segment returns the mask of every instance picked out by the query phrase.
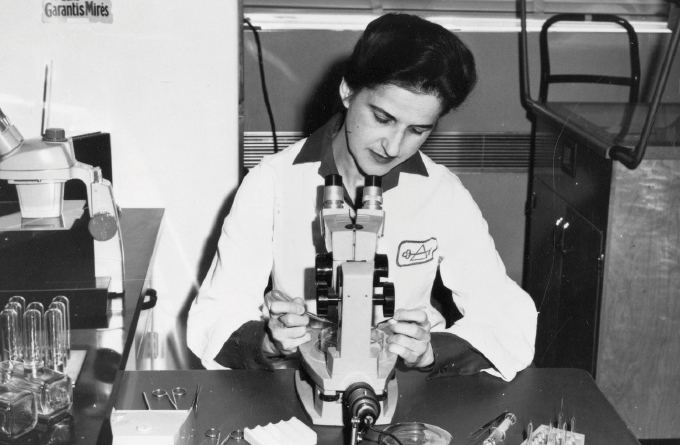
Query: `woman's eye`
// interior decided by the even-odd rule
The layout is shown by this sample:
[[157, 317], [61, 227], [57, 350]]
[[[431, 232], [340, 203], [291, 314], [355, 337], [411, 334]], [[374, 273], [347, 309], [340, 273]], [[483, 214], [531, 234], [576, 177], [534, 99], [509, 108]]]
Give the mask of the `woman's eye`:
[[421, 135], [425, 132], [422, 130], [420, 130], [416, 128], [410, 128], [410, 132], [416, 135]]
[[377, 115], [374, 115], [375, 120], [379, 123], [384, 124], [389, 122], [389, 119], [384, 119]]

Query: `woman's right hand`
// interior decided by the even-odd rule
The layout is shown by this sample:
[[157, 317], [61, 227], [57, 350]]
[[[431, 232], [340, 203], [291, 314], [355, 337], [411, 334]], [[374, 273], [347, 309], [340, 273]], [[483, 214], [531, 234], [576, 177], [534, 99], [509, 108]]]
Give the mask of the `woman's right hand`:
[[269, 307], [269, 318], [267, 322], [268, 332], [263, 341], [263, 350], [267, 356], [288, 356], [297, 352], [299, 345], [311, 340], [311, 335], [308, 330], [309, 318], [305, 313], [304, 300], [300, 298], [296, 298], [291, 301], [272, 301]]

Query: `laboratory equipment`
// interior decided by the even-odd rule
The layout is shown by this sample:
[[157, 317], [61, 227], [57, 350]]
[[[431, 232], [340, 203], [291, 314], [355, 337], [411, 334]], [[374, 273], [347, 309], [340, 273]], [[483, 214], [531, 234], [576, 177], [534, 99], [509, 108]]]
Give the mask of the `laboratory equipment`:
[[216, 428], [210, 428], [205, 432], [205, 436], [209, 438], [211, 442], [212, 443], [216, 443], [214, 444], [219, 445], [220, 440], [221, 436], [221, 430], [220, 430]]
[[446, 431], [436, 426], [424, 423], [416, 422], [406, 422], [404, 423], [399, 423], [389, 426], [382, 431], [378, 443], [381, 445], [399, 445], [394, 438], [395, 436], [402, 445], [449, 445], [452, 441], [452, 436]]
[[[48, 128], [42, 138], [25, 139], [0, 110], [0, 181], [0, 226], [0, 230], [5, 241], [0, 248], [0, 267], [3, 272], [0, 282], [0, 297], [17, 290], [47, 306], [53, 297], [67, 290], [78, 300], [74, 306], [79, 316], [73, 319], [74, 324], [82, 324], [87, 318], [91, 322], [81, 327], [107, 327], [106, 309], [109, 293], [122, 294], [124, 278], [123, 250], [118, 212], [110, 182], [99, 168], [76, 160], [76, 138], [67, 138], [63, 129]], [[82, 190], [81, 199], [65, 199], [65, 192], [69, 189], [75, 191], [66, 195], [76, 195]], [[99, 140], [101, 134], [91, 137], [82, 136], [82, 141]]]
[[543, 424], [534, 430], [532, 434], [528, 435], [527, 439], [519, 445], [585, 445], [585, 435], [569, 430], [558, 427], [556, 428], [551, 425], [547, 425]]
[[30, 303], [25, 307], [28, 309], [33, 309], [37, 310], [42, 314], [44, 314], [45, 310], [44, 309], [44, 305], [40, 302], [35, 302], [35, 301]]
[[470, 439], [475, 440], [479, 438], [486, 433], [492, 428], [497, 427], [505, 418], [509, 411], [504, 411], [504, 412], [492, 419], [488, 422], [475, 431], [471, 433], [468, 437]]
[[[167, 392], [163, 389], [158, 388], [160, 389], [153, 389], [152, 394], [155, 398], [160, 399], [166, 397], [168, 398], [168, 400], [175, 410], [179, 409], [178, 408], [175, 399], [174, 401]], [[173, 394], [174, 396], [174, 391]]]
[[[66, 410], [70, 407], [73, 400], [73, 386], [70, 377], [60, 372], [45, 367], [45, 345], [43, 325], [43, 319], [39, 311], [35, 309], [29, 309], [24, 314], [24, 322], [23, 327], [24, 331], [23, 362], [15, 361], [3, 362], [3, 369], [7, 371], [7, 379], [5, 383], [10, 387], [29, 391], [34, 394], [37, 404], [39, 418], [52, 418]], [[14, 331], [3, 329], [3, 334], [14, 335]], [[7, 341], [11, 344], [16, 341], [11, 338]], [[59, 350], [59, 346], [50, 346]], [[62, 320], [59, 316], [55, 320]]]
[[17, 310], [16, 303], [8, 303], [0, 314], [0, 325], [2, 332], [3, 360], [19, 361], [23, 360], [23, 332], [21, 320], [23, 319], [23, 312]]
[[194, 411], [194, 416], [197, 416], [198, 412], [199, 401], [199, 397], [201, 388], [201, 384], [197, 385], [195, 394], [191, 405]]
[[289, 444], [304, 445], [315, 445], [317, 442], [317, 434], [310, 428], [298, 419], [293, 417], [287, 421], [281, 421], [274, 424], [270, 423], [264, 426], [259, 425], [254, 428], [245, 428], [243, 432], [243, 436], [247, 442], [253, 445], [285, 445]]
[[16, 360], [20, 349], [20, 345], [16, 343], [19, 336], [17, 332], [17, 326], [16, 321], [17, 315], [15, 311], [11, 309], [5, 308], [0, 313], [0, 351], [2, 355], [0, 364], [4, 365], [10, 363], [10, 360]]
[[38, 418], [36, 402], [34, 395], [29, 391], [16, 388], [5, 384], [5, 375], [0, 378], [0, 439], [7, 439], [12, 440], [22, 436], [33, 429], [37, 422]]
[[62, 310], [64, 325], [65, 340], [66, 358], [70, 359], [71, 341], [70, 304], [69, 298], [63, 295], [58, 296], [54, 297], [51, 304], [60, 303], [64, 306], [59, 308]]
[[185, 388], [181, 387], [176, 387], [172, 389], [171, 393], [173, 396], [175, 403], [177, 403], [177, 397], [181, 397], [185, 395], [186, 395], [187, 392]]
[[[291, 302], [294, 300], [282, 292], [277, 290], [273, 290], [265, 296], [265, 301], [269, 309], [272, 302], [277, 301]], [[324, 323], [334, 324], [333, 322], [308, 311], [305, 311], [304, 315], [306, 315], [311, 319]]]
[[[70, 336], [69, 321], [68, 298], [64, 296], [55, 297], [50, 305], [49, 311], [45, 311], [42, 303], [34, 301], [27, 303], [22, 296], [13, 296], [5, 306], [5, 311], [0, 316], [0, 332], [2, 340], [3, 361], [23, 362], [24, 356], [24, 347], [25, 331], [23, 327], [23, 313], [30, 311], [37, 319], [42, 320], [45, 344], [39, 349], [45, 367], [63, 373], [67, 365], [70, 354], [70, 347], [69, 342]], [[21, 309], [25, 306], [25, 310]]]
[[195, 417], [191, 415], [192, 408], [185, 410], [117, 410], [113, 408], [111, 415], [111, 427], [113, 438], [112, 445], [145, 445], [151, 443], [159, 445], [187, 445], [204, 443], [195, 439], [196, 433]]
[[483, 441], [483, 445], [495, 445], [504, 440], [507, 432], [508, 428], [516, 422], [516, 416], [511, 413], [507, 413], [504, 417], [500, 424], [496, 427], [492, 427], [490, 431], [490, 435]]
[[344, 425], [345, 414], [351, 423], [353, 442], [357, 439], [365, 428], [374, 424], [385, 424], [391, 421], [397, 402], [397, 382], [393, 374], [397, 355], [388, 351], [382, 343], [384, 336], [376, 341], [373, 326], [373, 305], [383, 305], [383, 316], [391, 317], [394, 311], [394, 285], [385, 281], [388, 274], [387, 256], [376, 253], [383, 230], [382, 190], [379, 177], [367, 176], [363, 191], [362, 208], [358, 209], [355, 221], [350, 216], [349, 209], [344, 205], [342, 179], [339, 175], [330, 175], [325, 178], [323, 205], [320, 222], [328, 253], [316, 256], [317, 314], [323, 317], [337, 318], [336, 342], [325, 350], [317, 345], [328, 332], [320, 328], [311, 328], [312, 340], [300, 346], [302, 366], [296, 373], [296, 388], [304, 408], [313, 423], [319, 425]]
[[50, 308], [45, 312], [43, 317], [44, 321], [45, 339], [46, 343], [45, 348], [45, 366], [50, 369], [63, 373], [66, 365], [66, 350], [64, 329], [62, 312], [55, 308]]

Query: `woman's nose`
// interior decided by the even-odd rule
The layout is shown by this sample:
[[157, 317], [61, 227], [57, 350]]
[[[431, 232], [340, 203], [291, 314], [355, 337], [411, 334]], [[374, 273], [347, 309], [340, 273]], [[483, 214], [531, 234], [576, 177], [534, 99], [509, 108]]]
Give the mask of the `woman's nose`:
[[392, 157], [397, 157], [400, 151], [401, 139], [400, 132], [396, 131], [392, 131], [385, 135], [382, 142], [382, 146], [387, 156]]

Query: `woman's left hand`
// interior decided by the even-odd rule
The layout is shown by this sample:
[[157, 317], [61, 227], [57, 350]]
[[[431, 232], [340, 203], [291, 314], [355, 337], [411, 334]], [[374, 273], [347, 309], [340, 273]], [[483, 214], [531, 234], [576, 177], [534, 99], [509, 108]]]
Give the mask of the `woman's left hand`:
[[430, 340], [431, 340], [430, 330], [431, 326], [425, 311], [418, 309], [409, 310], [403, 309], [398, 309], [395, 313], [393, 319], [394, 321], [390, 323], [390, 329], [392, 333], [387, 337], [387, 350], [398, 355], [402, 358], [406, 366], [420, 368], [430, 366], [434, 361], [434, 356]]

